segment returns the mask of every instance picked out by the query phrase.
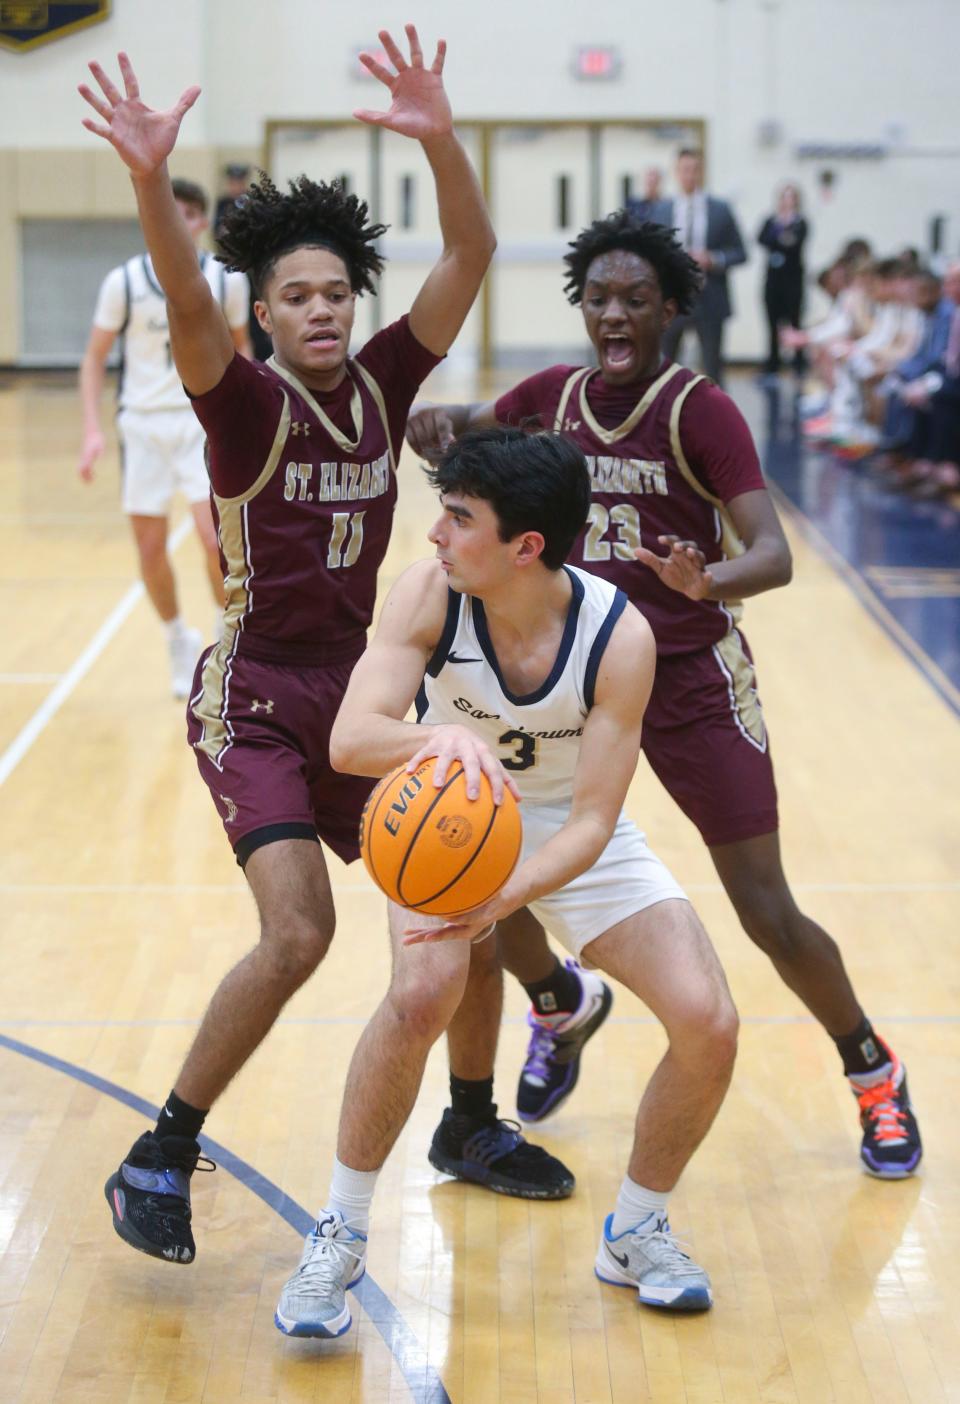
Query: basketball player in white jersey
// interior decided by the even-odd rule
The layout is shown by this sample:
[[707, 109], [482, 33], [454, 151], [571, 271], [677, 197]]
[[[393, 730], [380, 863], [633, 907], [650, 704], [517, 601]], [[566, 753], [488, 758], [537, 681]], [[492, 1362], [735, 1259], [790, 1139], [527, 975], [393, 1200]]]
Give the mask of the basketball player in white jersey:
[[[109, 271], [101, 286], [79, 378], [85, 431], [78, 469], [82, 481], [92, 481], [95, 462], [105, 449], [100, 415], [107, 360], [117, 337], [123, 337], [117, 424], [122, 450], [122, 508], [129, 517], [138, 552], [140, 572], [149, 597], [167, 632], [174, 696], [187, 697], [204, 637], [181, 620], [175, 580], [167, 550], [168, 518], [172, 499], [178, 488], [188, 500], [205, 557], [207, 571], [218, 617], [223, 605], [223, 578], [210, 504], [202, 428], [192, 410], [172, 360], [166, 301], [148, 255], [142, 254]], [[200, 252], [201, 268], [224, 312], [235, 345], [246, 357], [251, 355], [248, 330], [249, 288], [245, 274], [229, 272], [210, 253]], [[207, 196], [201, 187], [187, 180], [173, 180], [174, 198], [196, 244], [209, 225]]]
[[[442, 512], [429, 534], [438, 558], [414, 564], [397, 582], [385, 602], [376, 637], [354, 669], [331, 737], [331, 763], [346, 772], [376, 775], [435, 756], [438, 788], [454, 759], [464, 763], [468, 796], [477, 797], [482, 769], [498, 801], [508, 785], [522, 801], [524, 844], [520, 863], [499, 893], [482, 908], [445, 923], [390, 905], [393, 970], [389, 991], [359, 1041], [347, 1076], [330, 1194], [278, 1306], [275, 1323], [289, 1335], [337, 1336], [352, 1318], [343, 1294], [364, 1272], [370, 1207], [377, 1176], [414, 1106], [428, 1052], [461, 1003], [471, 961], [496, 961], [495, 942], [483, 940], [499, 919], [527, 906], [575, 958], [620, 980], [648, 1005], [664, 1025], [670, 1045], [641, 1098], [627, 1175], [601, 1235], [594, 1269], [603, 1281], [634, 1288], [648, 1306], [695, 1310], [711, 1305], [710, 1279], [671, 1236], [667, 1197], [711, 1124], [726, 1091], [735, 1058], [737, 1017], [719, 961], [689, 901], [621, 808], [639, 755], [642, 719], [654, 674], [655, 650], [651, 628], [615, 585], [563, 564], [590, 508], [590, 480], [582, 451], [563, 437], [497, 427], [466, 434], [449, 447], [429, 477], [441, 495]], [[418, 724], [402, 720], [416, 698]]]

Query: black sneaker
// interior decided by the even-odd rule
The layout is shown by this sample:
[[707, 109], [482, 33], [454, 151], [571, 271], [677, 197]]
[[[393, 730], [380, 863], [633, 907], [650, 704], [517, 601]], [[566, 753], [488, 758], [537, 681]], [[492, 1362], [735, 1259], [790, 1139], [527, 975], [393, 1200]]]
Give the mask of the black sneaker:
[[445, 1109], [442, 1120], [433, 1136], [428, 1159], [435, 1169], [458, 1179], [478, 1184], [505, 1195], [530, 1199], [561, 1199], [569, 1197], [575, 1189], [575, 1177], [561, 1162], [542, 1148], [527, 1144], [516, 1123], [497, 1119], [495, 1106], [482, 1118], [454, 1114], [451, 1108]]
[[855, 1074], [848, 1077], [859, 1105], [862, 1131], [861, 1159], [867, 1172], [879, 1178], [905, 1178], [913, 1174], [922, 1157], [922, 1147], [918, 1124], [911, 1105], [904, 1066], [886, 1044], [881, 1044], [890, 1056], [891, 1068], [889, 1077], [876, 1086], [866, 1087], [858, 1083]]
[[129, 1244], [145, 1254], [186, 1265], [194, 1260], [196, 1249], [191, 1229], [190, 1178], [201, 1159], [200, 1170], [211, 1171], [216, 1168], [213, 1162], [201, 1156], [198, 1142], [187, 1137], [171, 1136], [158, 1140], [151, 1130], [136, 1141], [122, 1164], [105, 1184], [105, 1196], [112, 1209], [114, 1229]]
[[517, 1109], [520, 1120], [527, 1123], [540, 1121], [557, 1110], [573, 1091], [579, 1076], [581, 1053], [586, 1043], [605, 1021], [612, 1005], [612, 991], [598, 976], [583, 970], [573, 960], [567, 960], [567, 967], [574, 971], [581, 985], [581, 999], [577, 1010], [559, 1027], [552, 1027], [531, 1010], [527, 1017], [531, 1032], [525, 1063], [519, 1079], [517, 1094]]

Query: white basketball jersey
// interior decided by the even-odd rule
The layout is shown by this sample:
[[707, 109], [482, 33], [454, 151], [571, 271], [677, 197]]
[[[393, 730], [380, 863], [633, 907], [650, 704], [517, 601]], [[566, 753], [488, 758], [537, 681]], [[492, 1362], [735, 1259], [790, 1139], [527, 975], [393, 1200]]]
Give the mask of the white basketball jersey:
[[418, 721], [429, 724], [461, 724], [477, 732], [498, 756], [525, 800], [534, 805], [569, 805], [584, 725], [594, 700], [594, 688], [601, 659], [613, 628], [627, 604], [627, 596], [607, 581], [566, 565], [573, 592], [565, 627], [555, 662], [543, 684], [527, 697], [511, 693], [500, 670], [480, 599], [450, 591], [444, 633], [427, 667], [417, 701]]
[[[93, 324], [123, 336], [123, 350], [118, 401], [121, 409], [144, 411], [189, 408], [189, 402], [172, 360], [166, 300], [148, 257], [140, 254], [112, 271], [103, 282]], [[230, 328], [246, 325], [249, 292], [244, 274], [227, 273], [225, 266], [206, 252], [200, 255], [201, 269], [215, 297], [224, 309]]]

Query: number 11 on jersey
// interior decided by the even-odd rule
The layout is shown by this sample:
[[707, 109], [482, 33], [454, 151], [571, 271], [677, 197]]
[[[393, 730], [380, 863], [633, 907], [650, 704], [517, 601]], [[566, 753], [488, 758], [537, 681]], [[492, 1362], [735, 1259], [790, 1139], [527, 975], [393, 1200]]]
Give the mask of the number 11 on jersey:
[[345, 568], [355, 564], [359, 556], [363, 543], [363, 527], [365, 510], [354, 513], [334, 513], [332, 519], [332, 527], [326, 564], [328, 569]]

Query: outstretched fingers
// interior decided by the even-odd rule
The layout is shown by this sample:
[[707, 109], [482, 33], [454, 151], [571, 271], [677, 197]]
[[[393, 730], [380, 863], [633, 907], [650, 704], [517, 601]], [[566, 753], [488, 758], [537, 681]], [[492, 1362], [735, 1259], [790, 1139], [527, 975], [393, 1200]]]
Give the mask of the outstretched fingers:
[[195, 104], [201, 92], [201, 87], [194, 85], [184, 91], [178, 101], [174, 109], [175, 116], [179, 122], [188, 110]]
[[387, 30], [380, 30], [378, 36], [386, 53], [397, 69], [398, 73], [403, 71], [409, 66], [400, 49]]
[[364, 51], [359, 56], [360, 61], [370, 73], [389, 88], [394, 81], [395, 75], [391, 74], [376, 58]]
[[116, 107], [123, 99], [119, 91], [98, 61], [90, 61], [88, 65], [90, 71], [95, 78], [111, 107]]
[[92, 133], [112, 143], [113, 143], [113, 134], [111, 129], [100, 125], [87, 118], [80, 119], [84, 127]]
[[410, 48], [410, 55], [412, 67], [423, 67], [423, 53], [415, 25], [411, 23], [405, 24], [405, 32], [407, 36]]
[[[113, 109], [86, 84], [80, 84], [77, 91], [84, 99], [108, 124], [112, 117]], [[89, 119], [84, 119], [84, 125], [93, 130], [97, 130], [96, 125], [91, 123]]]
[[118, 55], [118, 61], [121, 73], [124, 80], [126, 96], [129, 99], [137, 99], [140, 95], [139, 84], [131, 62], [126, 52], [121, 51]]

